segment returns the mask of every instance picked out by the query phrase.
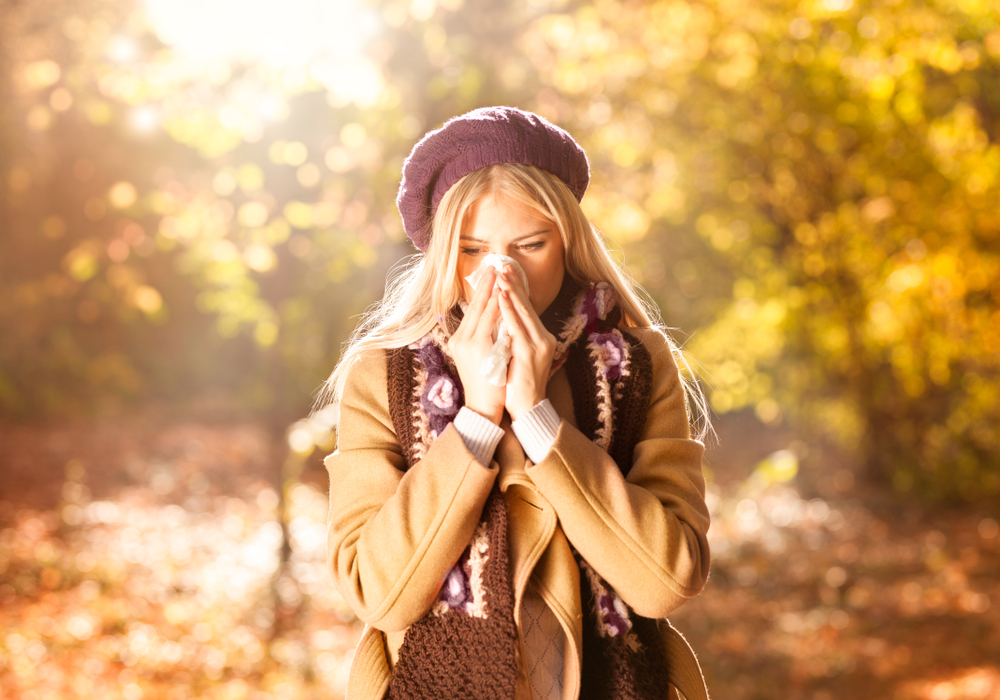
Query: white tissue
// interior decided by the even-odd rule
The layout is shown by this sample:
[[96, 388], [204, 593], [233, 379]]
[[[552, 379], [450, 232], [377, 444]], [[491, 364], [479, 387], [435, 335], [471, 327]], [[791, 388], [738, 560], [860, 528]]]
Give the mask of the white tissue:
[[[511, 349], [511, 340], [505, 323], [500, 318], [493, 334], [494, 344], [479, 371], [480, 376], [485, 378], [493, 385], [499, 387], [506, 385], [507, 367], [512, 356]], [[528, 281], [525, 273], [517, 261], [508, 256], [496, 254], [489, 254], [483, 258], [479, 268], [465, 279], [475, 291], [479, 282], [488, 269], [493, 268], [498, 276], [506, 265], [511, 265], [515, 271], [519, 272], [526, 292], [528, 292]]]

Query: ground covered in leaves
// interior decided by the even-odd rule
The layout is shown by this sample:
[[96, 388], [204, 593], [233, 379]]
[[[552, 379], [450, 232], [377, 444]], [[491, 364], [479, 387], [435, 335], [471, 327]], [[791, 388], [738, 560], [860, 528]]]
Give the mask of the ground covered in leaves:
[[[301, 482], [289, 489], [283, 516], [267, 431], [252, 422], [217, 425], [173, 421], [148, 412], [132, 416], [47, 425], [0, 424], [2, 439], [0, 498], [0, 697], [12, 700], [91, 698], [137, 700], [334, 698], [343, 696], [351, 654], [362, 627], [332, 587], [324, 566], [327, 482], [318, 460], [308, 465]], [[1000, 531], [997, 508], [925, 509], [856, 485], [849, 471], [836, 471], [820, 481], [797, 477], [789, 467], [796, 448], [760, 462], [744, 447], [726, 452], [725, 433], [711, 490], [713, 569], [704, 593], [671, 616], [699, 653], [713, 697], [731, 699], [860, 699], [939, 700], [1000, 697]], [[282, 556], [283, 521], [290, 549]]]

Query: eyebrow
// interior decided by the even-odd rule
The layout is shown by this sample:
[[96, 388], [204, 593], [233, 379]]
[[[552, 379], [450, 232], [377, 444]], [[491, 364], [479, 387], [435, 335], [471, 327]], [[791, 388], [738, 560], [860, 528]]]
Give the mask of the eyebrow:
[[[527, 234], [525, 234], [514, 239], [510, 242], [515, 243], [525, 239], [545, 233], [550, 233], [553, 229], [550, 227], [546, 227]], [[463, 234], [460, 236], [460, 240], [469, 241], [479, 243], [487, 243], [488, 241]]]

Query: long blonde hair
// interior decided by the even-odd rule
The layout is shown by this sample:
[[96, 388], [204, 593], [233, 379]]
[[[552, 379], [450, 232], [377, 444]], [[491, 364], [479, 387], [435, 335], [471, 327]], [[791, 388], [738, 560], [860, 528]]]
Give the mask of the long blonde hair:
[[389, 272], [384, 298], [366, 313], [344, 347], [340, 361], [319, 392], [316, 408], [339, 404], [350, 368], [366, 352], [402, 347], [421, 339], [464, 298], [458, 271], [459, 237], [472, 208], [481, 200], [490, 195], [509, 198], [537, 212], [557, 225], [565, 251], [565, 273], [581, 283], [605, 281], [614, 288], [625, 326], [654, 328], [666, 338], [680, 367], [693, 433], [700, 439], [712, 431], [707, 403], [682, 352], [666, 332], [655, 304], [611, 256], [604, 236], [587, 218], [569, 187], [557, 177], [535, 166], [511, 163], [488, 166], [466, 175], [447, 191], [434, 214], [430, 243], [426, 253], [412, 256]]

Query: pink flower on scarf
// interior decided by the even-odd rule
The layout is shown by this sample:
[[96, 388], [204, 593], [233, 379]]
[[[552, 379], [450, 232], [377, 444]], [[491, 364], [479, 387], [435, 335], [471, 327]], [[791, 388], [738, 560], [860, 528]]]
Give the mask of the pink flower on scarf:
[[455, 408], [458, 397], [458, 392], [454, 382], [449, 376], [445, 375], [437, 378], [428, 389], [426, 393], [427, 400], [433, 404], [438, 409], [443, 412], [449, 411]]
[[595, 296], [594, 301], [597, 313], [599, 319], [605, 319], [607, 315], [614, 307], [616, 303], [616, 295], [614, 289], [606, 283], [603, 282], [596, 285], [594, 292]]
[[603, 334], [594, 333], [589, 336], [590, 341], [599, 351], [598, 363], [604, 375], [609, 379], [615, 380], [622, 377], [627, 356], [627, 349], [623, 338], [618, 333], [611, 332]]

